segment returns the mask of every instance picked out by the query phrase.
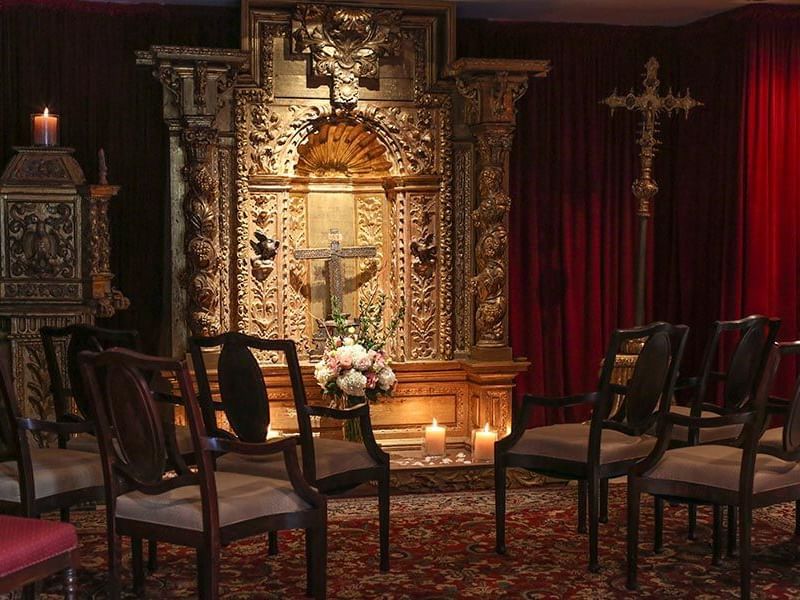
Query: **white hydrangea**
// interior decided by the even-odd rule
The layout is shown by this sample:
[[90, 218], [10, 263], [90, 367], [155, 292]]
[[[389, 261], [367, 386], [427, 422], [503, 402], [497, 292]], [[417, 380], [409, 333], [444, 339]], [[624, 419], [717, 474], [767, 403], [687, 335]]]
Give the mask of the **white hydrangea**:
[[367, 382], [367, 377], [362, 373], [355, 369], [350, 369], [337, 377], [336, 381], [339, 388], [343, 393], [349, 396], [354, 396], [363, 397], [365, 394], [365, 390]]
[[394, 372], [390, 368], [386, 367], [378, 373], [378, 385], [381, 390], [385, 391], [389, 391], [393, 387], [396, 382], [396, 376]]
[[373, 361], [366, 349], [360, 345], [355, 345], [353, 353], [353, 365], [359, 370], [363, 372], [368, 371], [372, 366]]
[[321, 387], [325, 388], [328, 383], [335, 378], [336, 374], [327, 364], [324, 359], [318, 363], [315, 368], [315, 378]]

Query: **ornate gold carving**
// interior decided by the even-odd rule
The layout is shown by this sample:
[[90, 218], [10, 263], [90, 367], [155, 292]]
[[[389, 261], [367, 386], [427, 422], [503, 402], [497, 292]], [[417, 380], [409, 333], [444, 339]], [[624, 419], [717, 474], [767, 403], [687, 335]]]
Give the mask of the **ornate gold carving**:
[[71, 278], [76, 277], [76, 248], [75, 243], [77, 223], [74, 204], [70, 202], [55, 202], [51, 203], [19, 201], [9, 201], [7, 205], [8, 255], [9, 275], [14, 278], [35, 278], [42, 277]]
[[322, 123], [317, 131], [313, 132], [298, 149], [299, 156], [296, 170], [297, 175], [322, 177], [340, 174], [350, 177], [357, 176], [371, 176], [375, 177], [388, 174], [392, 165], [385, 157], [386, 149], [374, 132], [369, 130], [361, 123], [327, 121]]
[[187, 186], [184, 201], [184, 210], [186, 221], [186, 241], [189, 323], [193, 335], [212, 336], [220, 333], [219, 298], [219, 261], [217, 187], [214, 165], [214, 150], [218, 137], [217, 129], [203, 125], [191, 125], [184, 128], [181, 141], [185, 151], [185, 165], [182, 170]]
[[[412, 267], [410, 275], [412, 304], [409, 322], [412, 359], [422, 359], [434, 357], [436, 353], [435, 338], [435, 329], [437, 318], [436, 306], [437, 294], [433, 270], [417, 260], [412, 262]], [[414, 240], [431, 240], [431, 245], [435, 245], [435, 214], [427, 207], [433, 203], [430, 195], [412, 193], [407, 196], [409, 201], [411, 235]]]
[[250, 132], [248, 138], [252, 149], [250, 154], [251, 164], [249, 170], [250, 174], [275, 172], [276, 168], [274, 157], [275, 150], [273, 145], [280, 120], [276, 114], [268, 108], [259, 103], [250, 106]]
[[217, 151], [218, 158], [217, 170], [219, 177], [219, 189], [218, 193], [219, 203], [219, 268], [220, 296], [221, 300], [220, 309], [221, 329], [225, 331], [230, 330], [231, 326], [230, 285], [231, 233], [232, 229], [230, 221], [232, 188], [233, 184], [231, 172], [231, 168], [234, 158], [231, 146], [218, 146]]
[[687, 87], [685, 96], [673, 95], [671, 88], [666, 96], [660, 96], [658, 74], [659, 62], [652, 56], [646, 64], [643, 83], [644, 92], [637, 96], [632, 89], [624, 96], [617, 95], [617, 91], [600, 102], [611, 108], [612, 116], [617, 107], [642, 113], [641, 133], [636, 143], [640, 146], [640, 175], [633, 181], [632, 190], [638, 201], [637, 212], [640, 222], [639, 252], [637, 256], [636, 275], [636, 324], [644, 324], [645, 271], [647, 236], [646, 222], [652, 215], [652, 200], [658, 192], [658, 186], [653, 176], [653, 163], [657, 146], [660, 142], [656, 138], [658, 124], [661, 112], [671, 116], [673, 112], [682, 110], [687, 118], [690, 110], [703, 104], [692, 97]]
[[338, 106], [354, 106], [358, 102], [360, 78], [377, 78], [380, 57], [393, 56], [398, 52], [400, 44], [400, 24], [401, 12], [393, 10], [378, 10], [316, 4], [299, 4], [296, 10], [292, 25], [296, 52], [311, 53], [313, 74], [317, 76], [330, 76], [333, 80], [331, 101]]
[[110, 270], [110, 235], [108, 221], [108, 207], [110, 200], [120, 189], [116, 186], [107, 185], [88, 185], [84, 194], [89, 203], [89, 265], [93, 304], [96, 316], [106, 318], [113, 316], [117, 310], [125, 310], [130, 306], [130, 302], [121, 291], [111, 286], [113, 275]]
[[260, 85], [265, 94], [266, 101], [271, 103], [274, 99], [274, 44], [273, 42], [276, 37], [282, 37], [288, 35], [288, 25], [283, 23], [267, 23], [263, 22], [259, 24], [260, 38], [259, 73], [260, 81]]
[[[252, 320], [252, 333], [265, 338], [280, 338], [278, 302], [278, 275], [273, 271], [265, 279], [254, 281], [251, 286], [252, 294], [251, 302]], [[264, 235], [273, 239], [277, 238], [278, 195], [274, 192], [264, 194], [254, 194], [252, 198], [252, 211], [250, 215], [250, 222]]]
[[282, 212], [282, 226], [284, 243], [286, 251], [282, 254], [283, 267], [282, 271], [283, 281], [284, 336], [296, 340], [299, 354], [304, 357], [308, 356], [311, 350], [310, 343], [312, 332], [309, 327], [306, 303], [306, 279], [307, 275], [305, 262], [295, 259], [294, 250], [307, 246], [305, 227], [307, 215], [305, 199], [301, 196], [290, 197], [287, 193], [284, 197], [284, 204]]
[[486, 166], [481, 171], [478, 184], [480, 204], [473, 214], [474, 223], [478, 236], [475, 252], [477, 275], [471, 280], [470, 285], [478, 300], [475, 318], [477, 340], [478, 345], [499, 345], [504, 341], [504, 319], [507, 308], [507, 301], [505, 288], [507, 263], [506, 258], [508, 235], [505, 223], [510, 206], [510, 199], [503, 190], [503, 169], [495, 166]]
[[456, 275], [454, 288], [455, 306], [455, 351], [466, 355], [472, 342], [472, 325], [471, 298], [467, 291], [468, 278], [472, 261], [472, 228], [471, 221], [473, 194], [474, 163], [472, 149], [467, 145], [456, 146], [454, 157], [455, 168], [454, 187], [455, 208], [454, 212], [455, 222], [455, 248], [454, 271]]
[[357, 199], [358, 206], [357, 211], [357, 245], [364, 247], [373, 247], [377, 250], [375, 256], [371, 258], [367, 257], [360, 260], [358, 266], [358, 294], [360, 302], [365, 302], [374, 297], [379, 290], [380, 282], [377, 275], [383, 260], [383, 198], [376, 196], [362, 196]]
[[454, 305], [453, 288], [453, 255], [454, 241], [453, 234], [454, 218], [452, 158], [453, 157], [452, 100], [448, 95], [443, 101], [439, 110], [441, 129], [439, 136], [439, 152], [441, 171], [439, 202], [439, 282], [439, 353], [441, 358], [450, 359], [454, 355], [453, 326], [453, 309]]
[[292, 175], [298, 162], [300, 146], [326, 123], [344, 122], [362, 125], [365, 129], [375, 133], [388, 154], [392, 174], [411, 174], [415, 175], [433, 173], [436, 167], [432, 113], [426, 110], [395, 107], [384, 108], [372, 105], [344, 111], [325, 105], [289, 106], [289, 120], [275, 125], [274, 141], [269, 161], [260, 163], [255, 171], [259, 174], [273, 174]]

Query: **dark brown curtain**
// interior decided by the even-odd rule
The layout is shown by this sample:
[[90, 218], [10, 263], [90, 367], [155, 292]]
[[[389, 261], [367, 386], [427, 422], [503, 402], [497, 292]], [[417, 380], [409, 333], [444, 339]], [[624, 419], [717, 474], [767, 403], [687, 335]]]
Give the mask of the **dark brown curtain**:
[[4, 164], [12, 157], [13, 146], [30, 144], [29, 115], [47, 106], [60, 115], [61, 144], [75, 148], [75, 154], [90, 181], [97, 181], [97, 150], [104, 147], [108, 161], [110, 182], [123, 188], [112, 204], [111, 219], [113, 243], [112, 266], [118, 285], [132, 301], [132, 308], [111, 320], [114, 326], [139, 328], [148, 350], [157, 351], [164, 299], [165, 227], [168, 192], [166, 188], [168, 159], [167, 131], [161, 116], [161, 86], [145, 68], [135, 66], [134, 51], [156, 44], [171, 44], [228, 47], [239, 47], [238, 9], [144, 5], [128, 6], [66, 0], [39, 2], [21, 2], [0, 0], [0, 149]]

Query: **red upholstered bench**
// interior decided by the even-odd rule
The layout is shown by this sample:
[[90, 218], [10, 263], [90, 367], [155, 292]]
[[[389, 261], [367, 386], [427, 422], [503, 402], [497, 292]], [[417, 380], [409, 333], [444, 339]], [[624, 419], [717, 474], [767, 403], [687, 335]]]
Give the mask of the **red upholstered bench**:
[[37, 519], [0, 515], [0, 593], [6, 593], [41, 579], [57, 571], [64, 570], [66, 579], [65, 598], [72, 599], [77, 598], [76, 576], [75, 570], [78, 565], [78, 542], [75, 528], [72, 524]]

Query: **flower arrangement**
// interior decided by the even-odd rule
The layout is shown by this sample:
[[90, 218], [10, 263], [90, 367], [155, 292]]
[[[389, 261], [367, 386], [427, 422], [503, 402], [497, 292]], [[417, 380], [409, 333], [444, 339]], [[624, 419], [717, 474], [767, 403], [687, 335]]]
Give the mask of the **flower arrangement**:
[[[315, 378], [326, 396], [331, 398], [333, 407], [344, 408], [367, 402], [377, 401], [380, 396], [390, 395], [396, 383], [396, 376], [390, 365], [390, 360], [384, 350], [387, 341], [394, 334], [402, 319], [404, 311], [400, 309], [387, 325], [384, 321], [385, 295], [374, 295], [359, 305], [360, 316], [357, 322], [350, 320], [343, 312], [334, 297], [332, 304], [330, 327], [326, 327], [327, 336], [325, 352], [315, 367]], [[350, 439], [361, 439], [357, 421], [350, 420], [345, 423], [345, 438]]]

